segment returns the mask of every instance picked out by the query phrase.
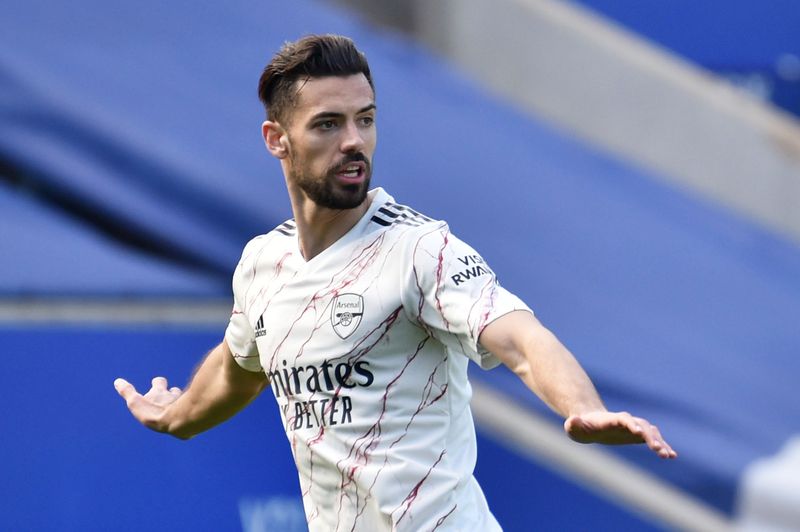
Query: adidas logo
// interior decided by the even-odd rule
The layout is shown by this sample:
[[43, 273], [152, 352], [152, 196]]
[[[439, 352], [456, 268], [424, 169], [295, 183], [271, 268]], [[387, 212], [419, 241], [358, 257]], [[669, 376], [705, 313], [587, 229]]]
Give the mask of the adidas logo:
[[266, 335], [266, 331], [264, 327], [264, 323], [263, 314], [259, 319], [256, 324], [255, 331], [255, 336], [256, 338], [261, 337]]

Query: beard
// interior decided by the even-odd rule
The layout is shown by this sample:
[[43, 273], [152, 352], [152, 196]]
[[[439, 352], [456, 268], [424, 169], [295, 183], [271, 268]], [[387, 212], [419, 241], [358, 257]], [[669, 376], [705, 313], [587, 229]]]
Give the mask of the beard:
[[[290, 176], [306, 195], [318, 206], [333, 209], [353, 209], [362, 204], [368, 194], [372, 170], [371, 162], [361, 153], [354, 153], [346, 156], [338, 163], [330, 167], [320, 176], [314, 175], [302, 164], [293, 164], [293, 169]], [[349, 185], [344, 185], [337, 182], [336, 174], [343, 166], [352, 162], [363, 162], [365, 166], [365, 176], [361, 183]]]

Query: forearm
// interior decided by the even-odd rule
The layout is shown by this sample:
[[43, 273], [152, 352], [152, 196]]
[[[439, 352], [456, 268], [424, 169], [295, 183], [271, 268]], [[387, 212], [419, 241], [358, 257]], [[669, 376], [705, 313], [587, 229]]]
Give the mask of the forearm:
[[556, 412], [566, 418], [572, 415], [578, 415], [588, 412], [606, 410], [592, 382], [586, 373], [566, 347], [546, 328], [540, 325], [520, 348], [516, 366], [511, 368], [525, 384]]
[[520, 377], [525, 384], [556, 412], [566, 418], [564, 429], [573, 440], [583, 443], [621, 444], [644, 443], [663, 458], [674, 458], [678, 455], [665, 441], [657, 428], [646, 420], [624, 412], [607, 412], [594, 386], [585, 372], [565, 346], [529, 312], [515, 311], [500, 317], [485, 327], [479, 339], [480, 343]]
[[223, 422], [230, 418], [252, 401], [263, 390], [267, 381], [263, 374], [251, 373], [238, 367], [224, 341], [210, 352], [197, 369], [189, 385], [181, 396], [165, 410], [160, 430], [182, 439], [190, 438]]
[[564, 417], [592, 411], [606, 410], [594, 386], [586, 373], [566, 347], [530, 313], [519, 311], [505, 315], [487, 326], [481, 335], [481, 344], [500, 359], [509, 368], [539, 397], [553, 410]]

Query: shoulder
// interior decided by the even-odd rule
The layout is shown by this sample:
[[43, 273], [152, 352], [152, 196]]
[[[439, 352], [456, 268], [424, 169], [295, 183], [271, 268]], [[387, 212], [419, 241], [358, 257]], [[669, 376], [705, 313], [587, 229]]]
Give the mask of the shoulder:
[[257, 264], [270, 260], [270, 257], [276, 256], [282, 251], [289, 248], [294, 245], [296, 233], [296, 225], [293, 218], [284, 222], [265, 234], [259, 235], [250, 240], [245, 246], [235, 272], [234, 276], [237, 277], [247, 276], [248, 272], [254, 272]]
[[434, 219], [408, 206], [391, 201], [387, 201], [372, 213], [370, 224], [374, 226], [376, 230], [383, 232], [386, 237], [395, 242], [399, 242], [414, 246], [427, 235], [449, 230], [446, 221]]
[[382, 232], [382, 236], [394, 253], [399, 253], [398, 259], [401, 263], [411, 266], [420, 252], [426, 255], [436, 255], [436, 251], [441, 245], [442, 241], [446, 241], [449, 230], [447, 222], [429, 217], [406, 205], [388, 201], [373, 212], [370, 223], [376, 226], [376, 230]]
[[411, 274], [419, 268], [426, 270], [436, 270], [436, 265], [452, 239], [449, 226], [446, 221], [433, 219], [417, 212], [407, 206], [392, 204], [387, 204], [376, 211], [372, 221], [381, 225], [386, 224], [383, 228], [386, 241], [397, 257], [398, 263], [403, 265], [404, 269]]
[[280, 244], [290, 245], [294, 240], [297, 230], [294, 220], [291, 219], [284, 222], [265, 234], [259, 235], [250, 240], [245, 246], [242, 253], [241, 262], [252, 259], [253, 255], [267, 248], [275, 245], [280, 246]]
[[409, 227], [417, 227], [438, 222], [438, 221], [421, 213], [406, 205], [395, 203], [392, 199], [385, 202], [377, 209], [373, 213], [370, 222], [384, 227], [396, 229], [401, 229]]

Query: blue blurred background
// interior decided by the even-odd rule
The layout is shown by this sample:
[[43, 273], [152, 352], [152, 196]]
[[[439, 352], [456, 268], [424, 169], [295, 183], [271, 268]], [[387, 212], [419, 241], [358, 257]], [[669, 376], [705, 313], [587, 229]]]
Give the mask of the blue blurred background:
[[[0, 368], [6, 426], [0, 437], [0, 530], [304, 530], [295, 470], [271, 397], [263, 396], [234, 420], [188, 443], [157, 436], [135, 425], [111, 385], [121, 375], [143, 388], [156, 373], [182, 385], [204, 353], [221, 340], [230, 303], [230, 277], [244, 243], [291, 216], [279, 166], [264, 151], [259, 132], [263, 112], [255, 92], [262, 67], [283, 42], [310, 32], [350, 35], [369, 57], [377, 87], [380, 138], [373, 182], [422, 212], [444, 220], [487, 258], [505, 286], [521, 296], [578, 356], [610, 407], [654, 419], [681, 457], [664, 463], [641, 448], [605, 449], [597, 463], [620, 487], [611, 489], [564, 465], [571, 460], [529, 453], [479, 416], [478, 478], [506, 530], [654, 530], [775, 524], [800, 529], [796, 483], [767, 479], [773, 459], [800, 473], [797, 452], [784, 461], [800, 426], [796, 386], [800, 368], [800, 249], [792, 228], [770, 226], [723, 200], [675, 183], [666, 172], [613, 152], [493, 91], [429, 44], [419, 44], [407, 19], [390, 28], [384, 13], [316, 1], [196, 3], [11, 0], [0, 18]], [[585, 0], [612, 32], [627, 28], [717, 78], [730, 78], [756, 94], [758, 111], [796, 136], [800, 76], [793, 65], [800, 52], [798, 11], [791, 2], [732, 2], [731, 7]], [[477, 388], [488, 389], [558, 431], [561, 423], [505, 369], [471, 372]], [[624, 496], [628, 469], [615, 469], [615, 462], [629, 465], [703, 514], [707, 520], [681, 521], [685, 506]], [[775, 209], [799, 210], [800, 178], [793, 194], [777, 194]], [[563, 448], [584, 449], [563, 437]], [[751, 175], [756, 188], [765, 175]]]

